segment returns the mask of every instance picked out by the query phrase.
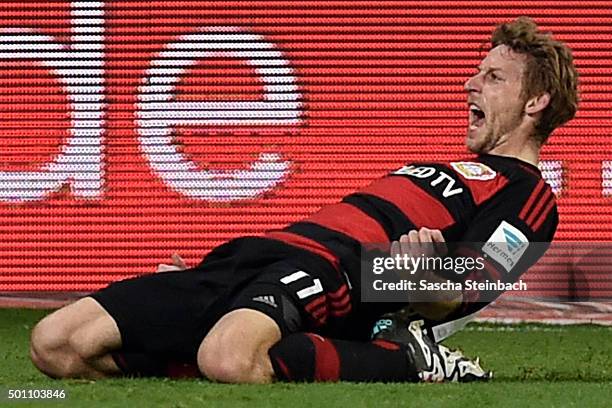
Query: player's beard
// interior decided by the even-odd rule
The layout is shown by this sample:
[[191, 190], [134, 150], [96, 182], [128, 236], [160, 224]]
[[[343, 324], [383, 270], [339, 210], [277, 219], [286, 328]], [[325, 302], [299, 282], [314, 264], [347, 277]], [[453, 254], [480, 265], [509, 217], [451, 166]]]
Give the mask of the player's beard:
[[523, 111], [522, 106], [520, 108], [512, 111], [506, 111], [499, 114], [489, 113], [485, 118], [485, 123], [481, 128], [477, 129], [475, 137], [470, 137], [469, 129], [466, 143], [468, 148], [471, 152], [479, 154], [489, 152], [499, 145], [502, 137], [521, 125], [523, 117]]

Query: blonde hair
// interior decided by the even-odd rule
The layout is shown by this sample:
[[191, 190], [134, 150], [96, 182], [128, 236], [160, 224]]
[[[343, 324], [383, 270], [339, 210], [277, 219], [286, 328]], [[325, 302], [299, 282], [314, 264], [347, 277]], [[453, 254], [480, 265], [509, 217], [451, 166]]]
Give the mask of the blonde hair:
[[526, 70], [523, 77], [523, 95], [526, 100], [532, 97], [540, 95], [546, 92], [550, 94], [550, 101], [536, 126], [536, 132], [534, 137], [540, 145], [544, 144], [553, 130], [563, 125], [574, 117], [578, 107], [579, 98], [578, 91], [578, 73], [574, 65], [571, 49], [563, 43], [553, 39], [550, 33], [540, 31], [536, 23], [528, 17], [520, 17], [513, 21], [497, 26], [492, 35], [491, 40], [492, 47], [505, 45], [517, 53], [528, 55]]

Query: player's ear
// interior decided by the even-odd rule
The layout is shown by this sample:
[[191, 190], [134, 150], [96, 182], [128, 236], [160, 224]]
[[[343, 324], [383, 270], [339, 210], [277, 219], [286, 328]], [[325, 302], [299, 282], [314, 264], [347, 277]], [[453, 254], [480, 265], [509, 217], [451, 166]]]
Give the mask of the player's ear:
[[541, 94], [533, 97], [528, 100], [525, 106], [525, 113], [529, 115], [534, 115], [542, 111], [549, 105], [550, 101], [550, 94], [546, 92]]

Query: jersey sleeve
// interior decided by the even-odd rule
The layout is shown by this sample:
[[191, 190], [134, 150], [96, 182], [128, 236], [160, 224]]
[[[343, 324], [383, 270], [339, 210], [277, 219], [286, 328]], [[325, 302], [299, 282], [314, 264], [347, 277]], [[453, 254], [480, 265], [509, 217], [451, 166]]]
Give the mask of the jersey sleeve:
[[[521, 275], [529, 269], [546, 251], [557, 227], [558, 219], [554, 195], [542, 179], [534, 185], [527, 180], [508, 184], [485, 202], [476, 214], [465, 233], [453, 252], [454, 257], [468, 257], [481, 260], [482, 268], [475, 268], [460, 276], [464, 288], [469, 287], [468, 282], [495, 282], [512, 283], [518, 281]], [[470, 314], [496, 299], [504, 290], [480, 290], [472, 288], [464, 291], [461, 315]]]
[[504, 221], [512, 226], [512, 230], [516, 230], [530, 242], [551, 242], [558, 222], [555, 199], [553, 193], [542, 178], [534, 186], [526, 181], [513, 182], [507, 185], [482, 205], [462, 238], [463, 241], [487, 241], [491, 238], [499, 238], [494, 233]]

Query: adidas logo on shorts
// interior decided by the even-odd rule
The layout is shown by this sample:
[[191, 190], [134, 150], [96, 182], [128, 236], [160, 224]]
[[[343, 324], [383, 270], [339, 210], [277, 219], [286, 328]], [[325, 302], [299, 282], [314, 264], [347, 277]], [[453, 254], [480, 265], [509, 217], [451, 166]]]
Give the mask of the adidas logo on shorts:
[[275, 300], [274, 296], [270, 295], [261, 295], [263, 296], [258, 296], [251, 299], [254, 301], [264, 303], [272, 307], [276, 308], [278, 307], [275, 301]]

